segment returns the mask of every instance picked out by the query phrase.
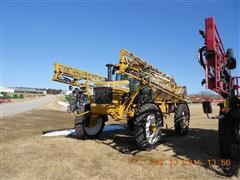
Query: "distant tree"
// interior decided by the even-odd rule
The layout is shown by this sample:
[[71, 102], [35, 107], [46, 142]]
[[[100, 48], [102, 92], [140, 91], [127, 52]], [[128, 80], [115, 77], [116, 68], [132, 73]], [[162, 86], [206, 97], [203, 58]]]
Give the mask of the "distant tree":
[[63, 91], [60, 89], [53, 89], [49, 88], [44, 90], [48, 91], [47, 92], [47, 94], [59, 94]]

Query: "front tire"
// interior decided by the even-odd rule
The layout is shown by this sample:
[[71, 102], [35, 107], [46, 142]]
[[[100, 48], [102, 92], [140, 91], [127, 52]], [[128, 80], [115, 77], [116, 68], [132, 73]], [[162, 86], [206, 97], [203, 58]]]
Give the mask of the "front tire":
[[85, 138], [84, 134], [83, 123], [84, 118], [80, 117], [75, 117], [75, 122], [74, 127], [76, 135], [75, 133], [75, 135], [77, 139], [84, 139]]
[[146, 103], [139, 108], [134, 121], [134, 132], [137, 144], [140, 149], [148, 149], [154, 146], [160, 139], [161, 135], [161, 131], [163, 124], [163, 120], [161, 111], [157, 105], [152, 103]]
[[101, 116], [95, 117], [93, 118], [91, 113], [78, 117], [76, 117], [75, 123], [75, 127], [76, 135], [78, 139], [86, 139], [84, 138], [93, 139], [98, 138], [99, 136], [102, 132], [105, 125], [105, 123], [108, 119], [108, 117], [106, 116]]
[[93, 119], [91, 118], [91, 114], [87, 115], [89, 116], [85, 116], [84, 118], [79, 117], [81, 118], [76, 117], [76, 121], [75, 126], [76, 137], [79, 139], [84, 139], [86, 138], [91, 139], [95, 139], [99, 137], [100, 134], [101, 136], [106, 120], [107, 122], [107, 116], [99, 116]]
[[92, 139], [98, 138], [101, 134], [105, 125], [105, 121], [106, 122], [108, 117], [106, 116], [99, 116], [93, 119], [91, 118], [88, 119], [85, 119], [84, 124], [84, 131], [87, 138]]

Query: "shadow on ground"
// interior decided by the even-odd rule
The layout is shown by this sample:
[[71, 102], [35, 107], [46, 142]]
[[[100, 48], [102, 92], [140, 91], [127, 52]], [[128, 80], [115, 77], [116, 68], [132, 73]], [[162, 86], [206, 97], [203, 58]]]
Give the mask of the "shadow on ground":
[[[216, 130], [208, 129], [190, 128], [188, 135], [182, 136], [177, 136], [173, 130], [169, 129], [163, 129], [163, 135], [160, 142], [153, 148], [154, 149], [161, 145], [167, 146], [163, 151], [173, 151], [173, 157], [180, 160], [180, 161], [187, 158], [192, 161], [201, 161], [201, 164], [196, 164], [205, 168], [206, 169], [214, 171], [218, 175], [228, 177], [234, 176], [238, 176], [238, 171], [240, 168], [240, 161], [231, 161], [231, 165], [226, 165], [224, 160], [222, 161], [219, 156], [218, 143], [218, 135]], [[142, 150], [139, 150], [136, 144], [135, 138], [133, 133], [128, 129], [126, 124], [110, 124], [105, 126], [102, 135], [94, 141], [109, 146], [114, 149], [121, 153], [126, 154], [136, 155]], [[66, 137], [73, 138], [77, 138], [73, 132]], [[158, 150], [153, 152], [154, 154], [159, 152]], [[153, 149], [149, 149], [150, 152]]]
[[[180, 160], [184, 160], [180, 157], [183, 157], [193, 161], [201, 161], [200, 165], [206, 169], [212, 170], [217, 174], [221, 176], [226, 176], [230, 177], [233, 176], [237, 176], [238, 171], [240, 168], [240, 161], [231, 161], [229, 165], [225, 165], [226, 161], [221, 159], [219, 155], [218, 142], [218, 133], [216, 130], [208, 129], [190, 128], [188, 135], [182, 136], [177, 136], [173, 130], [165, 129], [163, 131], [163, 135], [161, 141], [157, 144], [155, 148], [162, 144], [168, 147], [165, 151], [173, 150], [175, 154], [174, 157]], [[108, 131], [104, 131], [101, 137], [96, 140], [98, 142], [109, 146], [113, 148], [122, 153], [127, 154], [137, 155], [140, 151], [136, 144], [135, 138], [132, 132], [127, 128], [121, 128], [117, 130]]]

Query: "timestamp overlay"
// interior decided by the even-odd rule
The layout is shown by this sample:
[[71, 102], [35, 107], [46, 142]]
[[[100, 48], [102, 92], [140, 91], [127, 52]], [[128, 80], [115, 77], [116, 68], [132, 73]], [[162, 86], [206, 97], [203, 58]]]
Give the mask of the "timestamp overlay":
[[190, 167], [195, 165], [196, 166], [217, 166], [226, 167], [226, 168], [231, 166], [231, 160], [229, 159], [169, 159], [167, 160], [160, 159], [156, 160], [153, 160], [152, 163], [162, 166], [167, 166], [172, 167], [181, 166]]

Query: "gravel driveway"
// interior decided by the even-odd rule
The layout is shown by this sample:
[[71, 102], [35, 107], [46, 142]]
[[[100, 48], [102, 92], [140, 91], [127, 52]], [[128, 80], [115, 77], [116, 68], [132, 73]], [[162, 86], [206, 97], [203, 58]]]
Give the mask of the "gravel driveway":
[[46, 95], [46, 96], [31, 100], [28, 101], [15, 103], [3, 104], [0, 105], [0, 118], [13, 115], [27, 111], [28, 111], [35, 108], [39, 106], [41, 106], [51, 101], [55, 96], [53, 95]]

